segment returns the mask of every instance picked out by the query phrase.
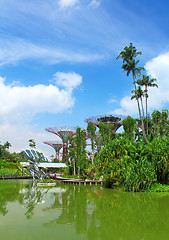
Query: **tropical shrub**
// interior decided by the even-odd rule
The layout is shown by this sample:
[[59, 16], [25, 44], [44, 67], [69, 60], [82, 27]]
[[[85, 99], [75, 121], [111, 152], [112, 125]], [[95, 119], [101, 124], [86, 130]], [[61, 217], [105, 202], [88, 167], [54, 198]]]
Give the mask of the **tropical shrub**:
[[41, 180], [38, 180], [38, 183], [55, 183], [55, 180], [53, 179], [45, 179]]
[[126, 137], [132, 140], [135, 140], [135, 131], [136, 123], [136, 119], [131, 118], [133, 117], [128, 116], [127, 118], [123, 120], [123, 126]]
[[[148, 151], [146, 152], [147, 158], [151, 158], [150, 160], [152, 163], [155, 169], [157, 176], [157, 180], [162, 183], [164, 183], [168, 182], [169, 170], [169, 136], [163, 137], [163, 138], [159, 136], [154, 138], [151, 143], [147, 144], [149, 145], [149, 148], [147, 149]], [[146, 148], [145, 149], [146, 151]]]
[[[68, 147], [69, 152], [68, 157], [69, 155], [69, 160], [68, 164], [69, 168], [69, 174], [72, 175], [72, 174], [74, 175], [78, 174], [79, 175], [83, 175], [84, 172], [88, 165], [88, 162], [86, 148], [86, 131], [85, 129], [77, 128], [76, 131], [76, 135], [72, 136], [69, 140], [69, 149]], [[67, 173], [68, 175], [68, 172]]]
[[122, 138], [117, 138], [112, 141], [103, 148], [99, 153], [97, 159], [97, 168], [100, 174], [104, 176], [105, 186], [110, 187], [117, 186], [115, 187], [125, 186], [126, 190], [131, 191], [138, 191], [142, 189], [147, 189], [151, 187], [152, 183], [156, 181], [157, 177], [154, 164], [152, 160], [152, 156], [149, 154], [147, 154], [147, 149], [143, 148], [148, 146], [143, 143], [144, 142], [136, 143], [133, 141], [120, 137]]

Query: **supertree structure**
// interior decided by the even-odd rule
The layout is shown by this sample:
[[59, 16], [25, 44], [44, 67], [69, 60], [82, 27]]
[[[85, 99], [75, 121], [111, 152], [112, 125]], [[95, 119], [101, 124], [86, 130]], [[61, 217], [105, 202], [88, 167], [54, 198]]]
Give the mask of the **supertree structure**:
[[115, 133], [118, 129], [118, 128], [122, 126], [122, 120], [127, 117], [120, 115], [100, 115], [98, 116], [93, 116], [86, 119], [85, 120], [86, 123], [92, 122], [98, 127], [99, 127], [99, 123], [101, 122], [106, 124], [109, 123], [113, 124], [113, 130]]
[[69, 138], [70, 137], [74, 135], [76, 130], [76, 128], [74, 127], [62, 126], [64, 127], [60, 126], [62, 127], [51, 127], [44, 129], [47, 131], [51, 133], [53, 133], [60, 137], [62, 139], [63, 143], [64, 144], [68, 142]]
[[60, 158], [59, 157], [59, 152], [62, 147], [63, 147], [63, 143], [59, 141], [47, 141], [43, 143], [46, 144], [54, 148], [56, 153], [56, 157], [59, 161]]
[[62, 139], [63, 145], [63, 156], [62, 160], [65, 162], [67, 162], [68, 158], [67, 160], [68, 148], [68, 142], [70, 137], [74, 135], [75, 135], [76, 131], [76, 128], [74, 127], [62, 126], [64, 127], [60, 126], [62, 127], [51, 127], [44, 129], [47, 131], [51, 133], [54, 133], [55, 134]]

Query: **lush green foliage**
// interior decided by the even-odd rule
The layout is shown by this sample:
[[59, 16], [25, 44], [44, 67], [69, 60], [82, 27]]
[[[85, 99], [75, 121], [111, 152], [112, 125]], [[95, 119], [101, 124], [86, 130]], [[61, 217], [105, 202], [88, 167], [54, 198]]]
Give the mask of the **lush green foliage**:
[[89, 122], [87, 126], [87, 132], [88, 136], [91, 140], [92, 155], [92, 165], [94, 162], [94, 157], [95, 147], [96, 133], [96, 127], [94, 123], [93, 122]]
[[158, 111], [157, 110], [152, 113], [152, 125], [151, 123], [152, 128], [152, 132], [153, 134], [158, 136], [160, 135], [162, 136], [166, 136], [169, 132], [169, 127], [168, 114], [168, 110], [164, 109], [163, 108], [162, 112]]
[[11, 146], [9, 142], [5, 142], [4, 145], [1, 145], [0, 143], [0, 175], [2, 176], [6, 174], [10, 175], [13, 174], [21, 174], [21, 167], [20, 162], [23, 158], [22, 159], [22, 154], [12, 153], [11, 154], [8, 150], [10, 146]]
[[77, 174], [82, 175], [85, 170], [87, 167], [88, 163], [87, 159], [86, 144], [86, 130], [79, 128], [77, 128], [76, 131], [76, 135], [71, 137], [70, 139], [69, 152], [69, 173], [76, 175]]
[[153, 184], [149, 190], [151, 192], [169, 192], [169, 185], [158, 183], [157, 182]]
[[20, 175], [20, 171], [17, 169], [5, 168], [1, 168], [0, 171], [0, 176], [9, 175]]
[[160, 137], [155, 137], [152, 142], [149, 142], [146, 146], [143, 142], [135, 142], [127, 139], [127, 138], [122, 137], [115, 139], [103, 148], [99, 153], [97, 157], [97, 168], [100, 174], [104, 176], [104, 178], [107, 187], [118, 186], [125, 186], [127, 191], [137, 191], [149, 189], [153, 183], [158, 181], [162, 183], [168, 181], [169, 167], [169, 137], [162, 138]]
[[36, 148], [36, 141], [35, 143], [34, 139], [29, 139], [29, 146], [32, 148]]
[[[159, 87], [155, 83], [156, 79], [151, 79], [151, 76], [147, 76], [141, 73], [146, 69], [138, 66], [139, 62], [137, 58], [140, 54], [131, 42], [127, 48], [127, 45], [117, 58], [121, 58], [123, 62], [122, 69], [127, 72], [127, 76], [132, 75], [134, 87], [132, 99], [136, 98], [140, 120], [131, 118], [130, 116], [123, 120], [124, 134], [114, 134], [115, 124], [106, 121], [106, 124], [100, 121], [99, 126], [99, 131], [96, 131], [96, 127], [93, 122], [89, 122], [86, 130], [79, 128], [76, 129], [76, 135], [71, 137], [69, 140], [69, 148], [65, 147], [63, 149], [63, 160], [70, 166], [65, 170], [66, 174], [82, 176], [85, 177], [86, 173], [90, 179], [97, 179], [103, 176], [107, 187], [116, 187], [123, 188], [128, 191], [152, 190], [153, 188], [161, 189], [157, 183], [168, 183], [169, 171], [169, 129], [168, 110], [154, 111], [150, 117], [148, 117], [147, 107], [148, 93], [148, 87]], [[0, 169], [15, 169], [20, 160], [21, 155], [11, 154], [6, 150], [10, 147], [10, 143], [6, 142], [3, 146], [0, 144]], [[91, 145], [91, 153], [87, 155], [87, 149], [86, 136], [90, 137]], [[29, 146], [36, 149], [36, 144], [33, 139], [29, 139]], [[144, 111], [143, 98], [145, 98], [145, 103], [146, 111]], [[39, 160], [41, 159], [41, 155], [39, 153]], [[146, 117], [145, 119], [144, 112], [146, 112]], [[135, 80], [137, 76], [139, 79]]]
[[[81, 129], [77, 129], [77, 136], [72, 138], [70, 141], [70, 158], [73, 169], [73, 164], [76, 164], [76, 175], [78, 172], [80, 176], [86, 175], [91, 179], [99, 179], [102, 175], [107, 187], [123, 188], [128, 191], [145, 191], [152, 188], [153, 184], [158, 182], [161, 183], [168, 183], [169, 169], [169, 144], [168, 111], [162, 109], [162, 112], [156, 111], [152, 113], [152, 117], [149, 121], [149, 131], [151, 134], [147, 135], [148, 143], [144, 143], [141, 129], [139, 128], [140, 124], [139, 120], [131, 118], [130, 116], [123, 120], [124, 134], [115, 134], [113, 131], [113, 124], [109, 124], [99, 123], [99, 134], [95, 133], [97, 140], [101, 144], [101, 148], [95, 150], [94, 164], [87, 159], [81, 158], [82, 154], [82, 149], [84, 150], [84, 154], [87, 154], [85, 149], [86, 145], [85, 134], [81, 135]], [[78, 171], [78, 166], [80, 166], [80, 171]], [[96, 144], [96, 137], [95, 142]]]
[[151, 161], [148, 160], [144, 151], [143, 143], [137, 144], [133, 141], [130, 141], [126, 138], [121, 138], [119, 139], [117, 138], [104, 147], [100, 152], [98, 156], [98, 160], [97, 164], [100, 175], [103, 175], [107, 187], [117, 186], [121, 186], [121, 185], [125, 186], [127, 191], [138, 191], [141, 189], [146, 189], [150, 187], [152, 183], [156, 180], [156, 175], [154, 167]]
[[38, 180], [38, 183], [55, 183], [55, 180], [53, 179], [45, 179], [41, 180]]
[[123, 120], [123, 127], [125, 132], [125, 136], [129, 139], [131, 140], [135, 140], [136, 130], [136, 119], [134, 119], [129, 116], [127, 118]]
[[106, 145], [107, 144], [112, 140], [114, 139], [116, 134], [114, 133], [113, 128], [114, 127], [113, 124], [109, 123], [106, 124], [101, 122], [99, 124], [99, 132], [101, 135], [102, 145]]

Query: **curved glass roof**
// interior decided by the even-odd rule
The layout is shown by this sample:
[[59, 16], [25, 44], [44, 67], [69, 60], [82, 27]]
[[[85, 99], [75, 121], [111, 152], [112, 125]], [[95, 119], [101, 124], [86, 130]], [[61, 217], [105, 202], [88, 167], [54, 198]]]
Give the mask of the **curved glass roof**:
[[37, 151], [33, 149], [25, 149], [27, 150], [23, 150], [22, 152], [26, 158], [31, 159], [35, 161], [37, 161], [48, 162], [48, 158], [44, 156], [44, 154]]

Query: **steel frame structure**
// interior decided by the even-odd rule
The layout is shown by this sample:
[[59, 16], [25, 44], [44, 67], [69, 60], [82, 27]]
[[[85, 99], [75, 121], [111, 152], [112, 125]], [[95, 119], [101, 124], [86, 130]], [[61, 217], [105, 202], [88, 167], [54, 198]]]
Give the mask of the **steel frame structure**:
[[53, 133], [61, 138], [63, 143], [64, 144], [68, 143], [68, 141], [69, 137], [73, 136], [75, 133], [76, 129], [75, 127], [71, 127], [65, 126], [67, 127], [51, 127], [44, 129], [47, 131], [51, 133]]
[[97, 116], [92, 116], [86, 119], [85, 120], [86, 123], [92, 122], [96, 125], [95, 126], [99, 127], [99, 124], [100, 122], [105, 123], [110, 123], [114, 125], [113, 131], [116, 132], [122, 125], [122, 120], [126, 118], [126, 116], [118, 115], [99, 115]]
[[44, 129], [47, 131], [56, 135], [62, 140], [63, 144], [63, 155], [62, 159], [63, 161], [67, 161], [68, 147], [68, 141], [70, 137], [76, 134], [76, 128], [74, 127], [65, 126], [62, 126], [58, 127], [51, 127]]
[[54, 148], [56, 153], [56, 157], [59, 161], [60, 158], [59, 157], [59, 152], [62, 147], [63, 147], [63, 143], [58, 141], [47, 141], [43, 143], [46, 144]]

